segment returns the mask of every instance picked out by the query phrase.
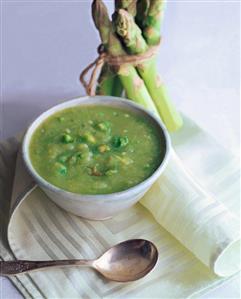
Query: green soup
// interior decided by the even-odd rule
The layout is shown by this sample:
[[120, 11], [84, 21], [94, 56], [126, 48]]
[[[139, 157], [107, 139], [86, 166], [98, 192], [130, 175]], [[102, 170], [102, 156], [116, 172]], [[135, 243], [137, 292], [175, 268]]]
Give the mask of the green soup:
[[32, 137], [30, 144], [30, 155], [31, 161], [36, 171], [46, 180], [54, 185], [71, 192], [83, 194], [105, 194], [122, 191], [138, 184], [150, 176], [158, 167], [162, 161], [165, 153], [165, 143], [158, 129], [149, 119], [126, 110], [107, 106], [90, 106], [92, 105], [70, 108], [60, 111], [48, 118], [37, 128]]

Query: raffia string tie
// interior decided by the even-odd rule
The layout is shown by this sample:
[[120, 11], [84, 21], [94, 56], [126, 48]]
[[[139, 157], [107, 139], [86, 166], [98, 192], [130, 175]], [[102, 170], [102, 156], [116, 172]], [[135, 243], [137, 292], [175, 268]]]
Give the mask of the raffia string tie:
[[[84, 87], [86, 91], [86, 93], [90, 96], [95, 96], [95, 92], [97, 79], [97, 75], [101, 70], [105, 62], [111, 66], [116, 66], [116, 67], [120, 66], [124, 64], [130, 64], [134, 66], [136, 66], [150, 59], [156, 55], [158, 51], [159, 45], [150, 47], [146, 52], [141, 54], [135, 55], [129, 55], [113, 56], [108, 53], [104, 51], [104, 48], [102, 44], [98, 47], [97, 51], [99, 55], [96, 59], [85, 68], [80, 75], [80, 81]], [[90, 78], [88, 82], [86, 81], [85, 77], [91, 69], [93, 69], [91, 73]]]

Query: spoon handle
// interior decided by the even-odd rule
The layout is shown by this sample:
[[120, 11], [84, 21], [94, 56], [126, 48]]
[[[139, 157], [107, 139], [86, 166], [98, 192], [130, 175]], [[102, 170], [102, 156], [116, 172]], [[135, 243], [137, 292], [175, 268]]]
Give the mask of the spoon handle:
[[9, 261], [0, 261], [0, 275], [13, 275], [27, 272], [44, 268], [56, 267], [67, 266], [91, 266], [93, 261], [89, 260], [80, 260], [74, 259], [76, 260], [66, 260], [34, 261], [23, 260]]

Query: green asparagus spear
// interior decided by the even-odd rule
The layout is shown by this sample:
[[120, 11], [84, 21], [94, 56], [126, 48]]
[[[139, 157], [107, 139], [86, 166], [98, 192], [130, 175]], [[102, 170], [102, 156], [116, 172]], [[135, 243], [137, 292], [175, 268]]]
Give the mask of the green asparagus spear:
[[[142, 79], [141, 79], [134, 66], [127, 64], [123, 64], [120, 66], [116, 67], [116, 71], [125, 90], [125, 92], [128, 98], [142, 105], [146, 108], [155, 113], [158, 114], [157, 110]], [[124, 50], [120, 41], [116, 35], [113, 28], [110, 32], [108, 46], [108, 52], [113, 56], [117, 56], [126, 55], [126, 52]]]
[[115, 0], [115, 9], [117, 10], [122, 8], [123, 9], [127, 10], [131, 15], [135, 16], [137, 11], [137, 7], [136, 9], [137, 4], [137, 0]]
[[122, 39], [126, 47], [128, 52], [131, 54], [138, 54], [146, 52], [148, 48], [148, 46], [146, 42], [142, 36], [142, 32], [139, 27], [135, 24], [134, 19], [128, 12], [122, 9], [119, 9], [113, 16], [113, 21], [115, 25], [115, 29], [117, 33]]
[[116, 74], [107, 63], [105, 63], [101, 71], [98, 79], [98, 83], [96, 89], [96, 94], [99, 95], [110, 95], [120, 97], [122, 94], [123, 88], [119, 79], [117, 75]]
[[[139, 64], [137, 67], [139, 73], [143, 79], [148, 90], [155, 104], [162, 119], [166, 126], [169, 131], [175, 131], [179, 129], [182, 125], [182, 119], [179, 113], [171, 101], [168, 95], [165, 87], [161, 81], [159, 77], [157, 67], [156, 58], [152, 58], [145, 62]], [[126, 11], [122, 9], [117, 11], [117, 15], [115, 18], [115, 26], [117, 34], [121, 37], [123, 42], [131, 54], [138, 54], [143, 53], [147, 51], [148, 47], [144, 38], [143, 37], [139, 28], [136, 24], [133, 17]]]
[[[107, 64], [104, 64], [98, 79], [98, 84], [96, 90], [96, 94], [101, 95], [106, 95], [121, 96], [123, 88], [119, 79], [116, 75]], [[99, 32], [102, 43], [106, 50], [109, 37], [109, 33], [111, 28], [111, 22], [109, 19], [107, 8], [105, 6], [102, 1], [94, 0], [92, 4], [92, 15], [94, 23], [96, 27]]]
[[137, 9], [136, 16], [136, 22], [140, 29], [141, 28], [143, 31], [145, 24], [145, 23], [149, 8], [150, 4], [150, 0], [140, 0], [142, 1], [138, 1], [137, 4], [136, 11]]
[[92, 16], [95, 26], [99, 32], [102, 43], [105, 47], [108, 42], [109, 34], [111, 26], [111, 22], [109, 18], [107, 9], [103, 2], [98, 0], [94, 0], [92, 4]]
[[150, 0], [150, 5], [145, 22], [145, 28], [143, 34], [149, 46], [150, 45], [155, 45], [159, 43], [160, 41], [160, 36], [161, 26], [164, 14], [164, 10], [166, 1], [164, 0]]

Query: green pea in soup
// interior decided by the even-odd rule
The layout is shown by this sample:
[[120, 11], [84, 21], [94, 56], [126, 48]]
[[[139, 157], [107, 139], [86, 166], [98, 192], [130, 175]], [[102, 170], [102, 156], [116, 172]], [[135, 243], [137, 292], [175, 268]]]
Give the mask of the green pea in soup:
[[165, 142], [158, 129], [149, 119], [123, 109], [99, 105], [100, 106], [94, 106], [89, 105], [70, 108], [60, 111], [46, 119], [36, 130], [33, 135], [30, 144], [30, 157], [33, 165], [38, 174], [53, 185], [71, 192], [83, 194], [105, 194], [122, 191], [134, 186], [148, 178], [158, 167], [164, 158], [165, 150]]

